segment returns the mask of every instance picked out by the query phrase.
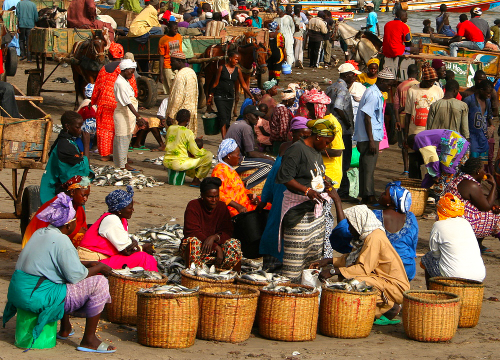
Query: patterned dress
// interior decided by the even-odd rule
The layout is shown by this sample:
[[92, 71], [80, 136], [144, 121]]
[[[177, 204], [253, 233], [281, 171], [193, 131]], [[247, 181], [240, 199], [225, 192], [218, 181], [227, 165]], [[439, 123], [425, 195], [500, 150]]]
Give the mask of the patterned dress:
[[486, 211], [481, 211], [474, 205], [470, 201], [463, 198], [457, 188], [462, 180], [470, 180], [480, 184], [473, 177], [467, 174], [462, 174], [449, 183], [446, 189], [446, 191], [458, 197], [463, 202], [465, 207], [463, 216], [471, 225], [477, 238], [483, 238], [490, 235], [497, 237], [500, 235], [500, 214], [495, 214], [491, 211], [485, 212]]
[[195, 137], [197, 134], [198, 87], [197, 74], [190, 67], [185, 67], [180, 70], [176, 76], [173, 84], [166, 113], [168, 117], [175, 119], [177, 112], [182, 109], [186, 109], [190, 111], [191, 115], [190, 121], [187, 128], [192, 131]]
[[286, 106], [282, 104], [278, 104], [275, 108], [270, 121], [270, 140], [273, 142], [286, 142], [288, 139], [288, 134], [290, 130], [290, 123], [293, 117], [292, 113]]
[[[98, 149], [101, 156], [108, 156], [112, 154], [113, 150], [114, 128], [114, 112], [117, 104], [114, 93], [114, 87], [117, 77], [121, 72], [118, 65], [113, 72], [109, 73], [106, 69], [105, 65], [99, 72], [95, 85], [91, 100], [92, 104], [97, 106], [96, 119], [97, 134], [98, 138], [97, 143]], [[133, 89], [134, 89], [135, 97], [138, 95], [135, 77], [128, 80]]]

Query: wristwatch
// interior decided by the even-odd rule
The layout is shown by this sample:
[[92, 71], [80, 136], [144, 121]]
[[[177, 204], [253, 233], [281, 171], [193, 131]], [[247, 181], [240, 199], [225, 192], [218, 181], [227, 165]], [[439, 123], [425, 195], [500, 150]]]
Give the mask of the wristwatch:
[[332, 276], [335, 275], [336, 275], [336, 273], [335, 268], [331, 268], [329, 271]]

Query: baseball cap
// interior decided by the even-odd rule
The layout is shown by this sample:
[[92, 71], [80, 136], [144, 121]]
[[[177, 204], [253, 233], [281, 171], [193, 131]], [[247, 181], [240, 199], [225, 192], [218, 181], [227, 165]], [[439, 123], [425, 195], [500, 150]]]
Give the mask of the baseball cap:
[[262, 117], [266, 117], [264, 116], [267, 115], [257, 109], [259, 108], [255, 105], [250, 105], [246, 106], [243, 112], [243, 115], [249, 114], [250, 113], [256, 116]]
[[482, 15], [482, 11], [481, 8], [477, 7], [473, 9], [472, 12], [477, 15]]
[[358, 75], [362, 73], [354, 68], [356, 67], [349, 63], [345, 63], [338, 67], [338, 69], [339, 73], [343, 73], [352, 72]]

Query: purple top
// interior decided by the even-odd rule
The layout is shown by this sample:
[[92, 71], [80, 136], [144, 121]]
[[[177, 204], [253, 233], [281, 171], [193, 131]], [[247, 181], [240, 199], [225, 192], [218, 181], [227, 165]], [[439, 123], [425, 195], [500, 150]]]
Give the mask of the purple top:
[[182, 27], [187, 28], [189, 27], [189, 23], [185, 21], [181, 21], [183, 22], [179, 22], [178, 25], [177, 23], [178, 27]]

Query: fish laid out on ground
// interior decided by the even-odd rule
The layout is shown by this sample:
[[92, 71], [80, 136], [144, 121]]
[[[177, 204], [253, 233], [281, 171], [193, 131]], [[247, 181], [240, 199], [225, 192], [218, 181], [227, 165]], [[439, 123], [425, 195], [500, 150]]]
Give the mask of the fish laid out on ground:
[[166, 183], [158, 181], [153, 177], [142, 174], [135, 174], [125, 169], [116, 169], [115, 167], [108, 165], [101, 167], [91, 165], [91, 169], [95, 172], [96, 175], [94, 179], [93, 184], [97, 186], [123, 186], [130, 185], [138, 189], [141, 189], [145, 187], [152, 187], [164, 185]]
[[147, 271], [143, 268], [142, 267], [138, 267], [130, 268], [126, 267], [123, 269], [112, 269], [113, 273], [124, 276], [140, 279], [152, 279], [157, 280], [162, 279], [162, 277], [160, 273], [151, 271]]
[[164, 156], [158, 156], [160, 157], [150, 159], [148, 158], [144, 159], [143, 162], [149, 162], [155, 165], [163, 165]]
[[231, 270], [217, 271], [213, 264], [209, 269], [204, 263], [201, 267], [197, 267], [193, 262], [188, 270], [187, 268], [186, 271], [188, 274], [213, 280], [227, 280], [235, 278], [238, 274], [236, 272]]
[[273, 273], [269, 273], [262, 270], [257, 270], [259, 271], [255, 271], [248, 273], [243, 274], [239, 277], [242, 279], [253, 281], [262, 282], [266, 282], [283, 283], [290, 282], [290, 279], [281, 275]]
[[282, 285], [281, 285], [274, 283], [270, 283], [270, 284], [264, 287], [263, 290], [277, 292], [281, 293], [296, 294], [311, 294], [315, 292], [318, 292], [319, 290], [315, 288], [313, 289], [308, 289], [300, 286], [298, 287], [293, 287]]
[[148, 288], [143, 288], [138, 290], [139, 293], [146, 293], [159, 294], [157, 295], [164, 294], [187, 294], [194, 293], [199, 291], [199, 287], [193, 288], [188, 288], [181, 285], [163, 285], [161, 286], [155, 286]]
[[361, 281], [361, 282], [353, 278], [350, 279], [345, 279], [341, 282], [328, 282], [328, 280], [325, 284], [325, 287], [335, 289], [336, 289], [359, 292], [364, 292], [375, 291], [372, 286], [367, 285], [365, 281]]

